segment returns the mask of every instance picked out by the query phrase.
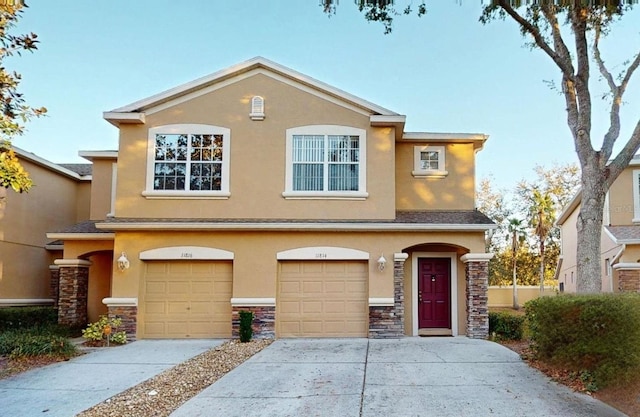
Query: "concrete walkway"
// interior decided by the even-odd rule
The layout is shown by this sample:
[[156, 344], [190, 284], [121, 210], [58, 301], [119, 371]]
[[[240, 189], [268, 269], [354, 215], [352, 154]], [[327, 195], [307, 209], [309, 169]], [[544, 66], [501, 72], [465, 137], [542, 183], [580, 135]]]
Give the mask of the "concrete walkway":
[[0, 380], [0, 417], [28, 417], [32, 416], [61, 417], [70, 417], [75, 415], [190, 358], [221, 344], [224, 340], [144, 340], [117, 347], [101, 349], [65, 362], [58, 363], [23, 373], [7, 379]]
[[186, 403], [174, 413], [171, 417], [222, 416], [460, 416], [623, 416], [618, 411], [588, 396], [575, 393], [553, 382], [521, 361], [517, 354], [495, 343], [458, 337], [454, 338], [406, 338], [393, 340], [341, 339], [316, 339], [278, 340]]

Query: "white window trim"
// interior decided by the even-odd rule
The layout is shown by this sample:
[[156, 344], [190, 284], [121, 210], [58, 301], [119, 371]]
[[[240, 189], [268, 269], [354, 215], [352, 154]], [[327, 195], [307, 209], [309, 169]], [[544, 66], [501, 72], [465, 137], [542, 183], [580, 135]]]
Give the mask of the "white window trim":
[[633, 170], [632, 174], [633, 176], [632, 180], [633, 186], [633, 197], [634, 215], [632, 221], [634, 223], [640, 223], [640, 192], [639, 188], [640, 186], [640, 170]]
[[[172, 124], [149, 128], [147, 150], [147, 169], [146, 188], [141, 194], [149, 199], [228, 199], [230, 195], [229, 189], [230, 157], [230, 129], [217, 126], [201, 124]], [[155, 136], [160, 133], [173, 134], [223, 134], [222, 172], [221, 190], [217, 191], [200, 191], [170, 190], [154, 190]]]
[[254, 96], [251, 101], [251, 106], [250, 119], [258, 121], [264, 120], [265, 116], [264, 109], [264, 98], [261, 96]]
[[[417, 178], [443, 178], [448, 175], [448, 171], [445, 170], [446, 165], [445, 154], [445, 146], [438, 146], [426, 145], [424, 146], [414, 146], [414, 168], [412, 172], [412, 175]], [[439, 153], [438, 162], [438, 170], [427, 170], [421, 169], [420, 162], [421, 153], [426, 150]]]
[[[286, 129], [286, 161], [285, 190], [282, 194], [285, 199], [341, 199], [364, 200], [369, 196], [366, 190], [366, 165], [367, 161], [366, 154], [366, 130], [348, 126], [332, 125], [309, 125]], [[293, 135], [311, 135], [313, 134], [320, 135], [355, 135], [359, 136], [359, 154], [358, 191], [293, 191]]]

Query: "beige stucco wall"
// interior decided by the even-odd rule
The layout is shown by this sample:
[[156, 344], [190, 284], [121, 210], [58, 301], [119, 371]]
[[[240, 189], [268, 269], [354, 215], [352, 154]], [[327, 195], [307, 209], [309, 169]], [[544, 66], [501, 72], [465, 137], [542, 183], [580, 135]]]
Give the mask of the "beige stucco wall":
[[640, 167], [628, 167], [623, 171], [610, 188], [609, 193], [609, 203], [610, 221], [611, 225], [631, 225], [634, 213], [632, 173], [634, 169], [638, 169]]
[[412, 174], [414, 167], [414, 147], [428, 145], [427, 141], [423, 143], [413, 142], [409, 143], [400, 142], [396, 144], [396, 165], [395, 169], [396, 181], [396, 207], [401, 210], [471, 210], [475, 208], [475, 152], [473, 143], [457, 143], [445, 145], [445, 169], [449, 174], [444, 178], [415, 178]]
[[88, 200], [82, 204], [85, 194], [79, 191], [80, 186], [78, 181], [55, 172], [23, 158], [22, 163], [36, 185], [27, 193], [20, 194], [0, 188], [0, 196], [6, 196], [5, 202], [0, 204], [0, 299], [28, 299], [49, 298], [49, 266], [51, 262], [51, 255], [44, 247], [47, 242], [46, 232], [54, 231], [74, 224], [83, 216], [78, 207], [88, 206]]
[[577, 261], [576, 255], [577, 241], [577, 232], [576, 227], [580, 206], [578, 206], [571, 214], [561, 226], [561, 254], [563, 261], [558, 276], [559, 283], [564, 283], [564, 291], [569, 293], [576, 292], [576, 283]]
[[[390, 298], [394, 296], [393, 281], [393, 254], [404, 251], [410, 253], [417, 251], [458, 251], [460, 255], [469, 252], [484, 252], [484, 233], [391, 233], [321, 232], [315, 233], [281, 232], [117, 232], [114, 253], [126, 252], [131, 264], [129, 269], [122, 273], [116, 270], [113, 263], [112, 297], [139, 297], [144, 277], [144, 262], [139, 259], [139, 252], [157, 248], [175, 246], [200, 246], [221, 249], [234, 253], [233, 270], [233, 297], [246, 298], [276, 298], [278, 269], [277, 252], [304, 247], [329, 246], [355, 249], [370, 253], [368, 290], [370, 298]], [[460, 334], [465, 332], [465, 280], [464, 265], [457, 261], [457, 284], [458, 326]], [[405, 279], [409, 282], [405, 287], [407, 329], [412, 329], [411, 312], [413, 308], [411, 286], [411, 256], [405, 263]], [[382, 272], [378, 271], [376, 261], [382, 253], [388, 261], [387, 268]], [[432, 241], [430, 246], [422, 245]]]
[[[340, 219], [349, 218], [390, 219], [395, 217], [394, 195], [395, 189], [393, 177], [388, 170], [394, 163], [394, 130], [390, 128], [371, 127], [369, 117], [263, 75], [259, 74], [204, 95], [147, 116], [145, 125], [121, 125], [120, 138], [116, 213], [117, 217], [204, 218], [220, 217], [233, 218], [283, 218], [300, 219], [311, 218]], [[193, 123], [214, 125], [230, 129], [230, 187], [231, 197], [227, 200], [192, 200], [186, 205], [183, 200], [149, 200], [140, 194], [145, 189], [148, 128], [174, 123]], [[367, 133], [367, 190], [369, 197], [364, 201], [336, 200], [315, 200], [311, 205], [308, 200], [285, 200], [282, 195], [285, 185], [286, 129], [300, 126], [321, 124], [342, 125], [364, 129]], [[255, 94], [264, 97], [266, 118], [262, 121], [253, 121], [249, 119], [250, 100]]]
[[[489, 307], [513, 307], [513, 287], [511, 286], [504, 287], [498, 286], [490, 286], [488, 290], [488, 303]], [[549, 286], [545, 287], [545, 291], [541, 294], [539, 286], [518, 286], [517, 291], [518, 305], [523, 306], [527, 302], [540, 297], [541, 296], [553, 296], [557, 294], [555, 288]]]
[[112, 186], [113, 169], [112, 167], [115, 160], [109, 159], [93, 159], [91, 202], [90, 208], [91, 210], [90, 219], [95, 220], [105, 219], [111, 210]]

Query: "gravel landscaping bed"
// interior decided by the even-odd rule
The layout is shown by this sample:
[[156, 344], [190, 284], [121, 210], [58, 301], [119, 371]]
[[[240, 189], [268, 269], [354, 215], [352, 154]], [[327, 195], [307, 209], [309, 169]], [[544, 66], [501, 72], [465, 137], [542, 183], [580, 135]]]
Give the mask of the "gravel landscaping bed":
[[233, 369], [270, 344], [273, 340], [263, 339], [241, 344], [238, 340], [229, 341], [170, 369], [79, 414], [80, 417], [106, 417], [115, 416], [147, 417], [152, 416], [157, 417], [168, 416], [181, 405]]

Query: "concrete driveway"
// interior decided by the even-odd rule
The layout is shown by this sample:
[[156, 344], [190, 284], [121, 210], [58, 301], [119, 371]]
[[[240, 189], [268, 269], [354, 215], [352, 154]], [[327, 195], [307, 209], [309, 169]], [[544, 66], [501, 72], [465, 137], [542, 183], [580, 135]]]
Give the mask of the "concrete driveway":
[[492, 416], [619, 416], [623, 414], [588, 396], [575, 393], [553, 382], [521, 361], [517, 354], [495, 343], [458, 337], [454, 338], [408, 338], [389, 340], [345, 339], [316, 339], [278, 340], [183, 405], [171, 417], [220, 416]]
[[70, 360], [30, 371], [7, 379], [0, 380], [0, 417], [25, 417], [36, 416], [59, 417], [70, 417], [75, 415], [190, 358], [221, 344], [225, 340], [144, 340], [122, 346], [99, 350]]

